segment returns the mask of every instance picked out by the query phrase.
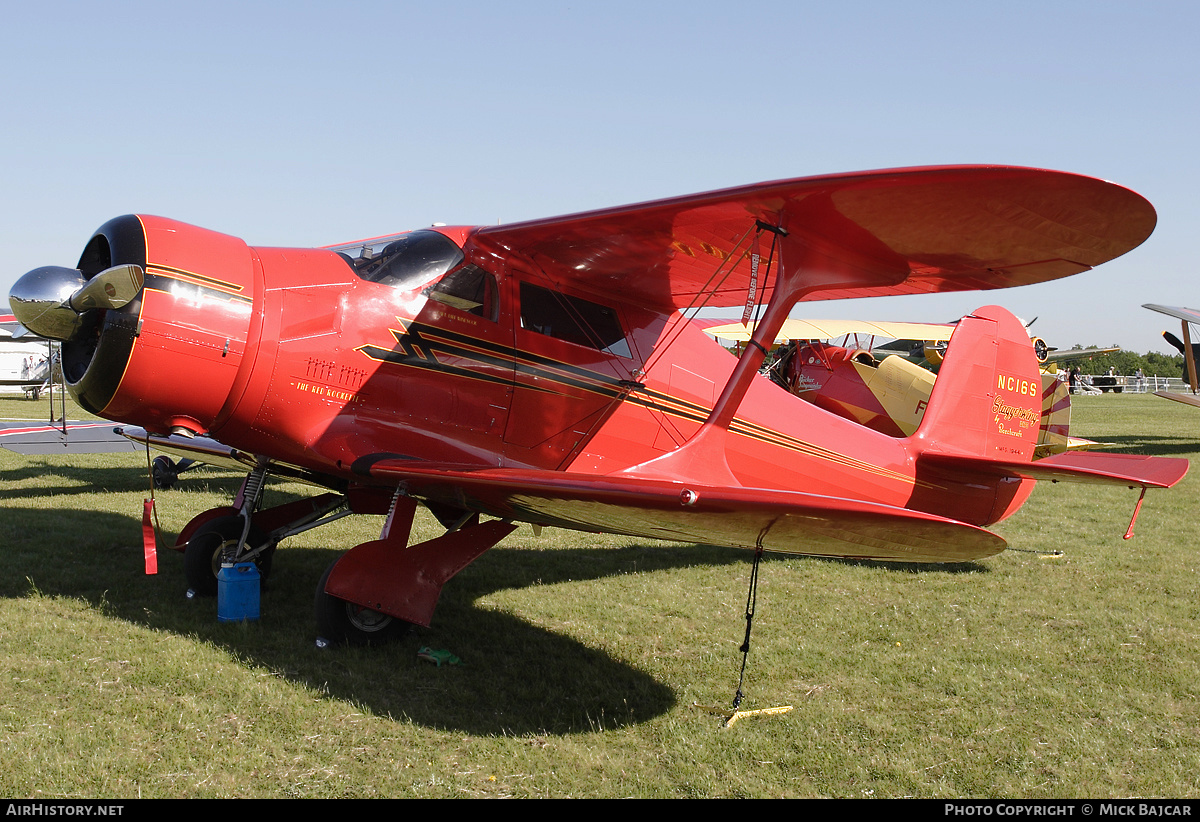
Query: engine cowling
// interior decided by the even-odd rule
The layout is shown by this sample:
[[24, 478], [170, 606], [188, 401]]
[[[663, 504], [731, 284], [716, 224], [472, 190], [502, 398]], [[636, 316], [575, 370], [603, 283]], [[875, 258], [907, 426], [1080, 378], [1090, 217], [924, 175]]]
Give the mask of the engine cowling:
[[[211, 431], [230, 402], [246, 349], [256, 295], [262, 289], [252, 250], [237, 238], [164, 218], [129, 214], [104, 223], [87, 244], [76, 269], [34, 269], [15, 285], [9, 301], [28, 315], [36, 311], [45, 316], [44, 327], [55, 329], [62, 341], [63, 375], [70, 393], [83, 408], [100, 416], [142, 426], [153, 432], [197, 433]], [[115, 308], [117, 301], [73, 300], [66, 292], [83, 295], [92, 279], [121, 266], [137, 267], [144, 275], [144, 283], [130, 300]]]

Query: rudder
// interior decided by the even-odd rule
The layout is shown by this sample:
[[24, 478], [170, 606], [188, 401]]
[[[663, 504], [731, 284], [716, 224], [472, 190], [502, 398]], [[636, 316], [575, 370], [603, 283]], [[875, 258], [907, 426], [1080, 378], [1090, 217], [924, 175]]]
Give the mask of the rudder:
[[923, 442], [925, 452], [966, 456], [1007, 462], [1032, 460], [1042, 419], [1042, 385], [1039, 367], [1026, 329], [1009, 311], [997, 306], [986, 306], [961, 319], [952, 336], [921, 424], [913, 438]]

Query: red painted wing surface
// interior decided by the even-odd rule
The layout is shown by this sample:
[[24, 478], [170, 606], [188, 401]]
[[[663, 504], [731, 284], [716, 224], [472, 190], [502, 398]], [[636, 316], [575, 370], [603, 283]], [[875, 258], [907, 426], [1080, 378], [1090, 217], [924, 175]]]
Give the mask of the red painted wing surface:
[[[527, 256], [558, 282], [577, 284], [592, 290], [628, 293], [653, 306], [680, 308], [711, 292], [708, 305], [728, 306], [744, 304], [751, 271], [744, 238], [753, 219], [786, 227], [792, 240], [822, 250], [846, 278], [844, 287], [825, 290], [807, 300], [992, 289], [1031, 284], [1075, 274], [1125, 253], [1147, 239], [1156, 224], [1155, 210], [1142, 196], [1114, 184], [1092, 178], [1035, 169], [973, 166], [887, 170], [785, 180], [536, 221], [477, 229], [473, 241], [500, 253]], [[717, 263], [737, 264], [724, 280], [712, 278]]]
[[874, 503], [758, 488], [733, 488], [559, 472], [500, 469], [469, 472], [414, 468], [401, 462], [382, 462], [371, 467], [371, 475], [402, 483], [414, 495], [484, 511], [496, 517], [583, 530], [686, 542], [709, 543], [798, 554], [912, 562], [968, 561], [1000, 553], [1006, 544], [999, 536], [980, 528], [942, 517]]

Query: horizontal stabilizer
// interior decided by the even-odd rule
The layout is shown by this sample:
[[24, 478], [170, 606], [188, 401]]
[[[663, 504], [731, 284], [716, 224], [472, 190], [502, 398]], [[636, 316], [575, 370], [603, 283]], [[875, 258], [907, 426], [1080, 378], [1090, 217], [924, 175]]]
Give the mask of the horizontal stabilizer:
[[1188, 471], [1188, 459], [1093, 452], [1068, 452], [1029, 463], [1012, 462], [939, 454], [926, 454], [921, 457], [921, 463], [999, 476], [1020, 477], [1029, 479], [1137, 486], [1145, 488], [1168, 488], [1178, 483]]
[[754, 549], [758, 544], [771, 551], [806, 555], [926, 563], [969, 561], [997, 554], [1006, 548], [1002, 538], [984, 529], [935, 515], [880, 504], [778, 490], [707, 486], [625, 477], [519, 469], [447, 470], [443, 468], [419, 468], [409, 461], [383, 460], [369, 467], [371, 477], [402, 483], [410, 496], [455, 505], [506, 519], [587, 531]]
[[1183, 394], [1164, 391], [1156, 391], [1153, 395], [1166, 399], [1200, 408], [1200, 396], [1191, 394]]

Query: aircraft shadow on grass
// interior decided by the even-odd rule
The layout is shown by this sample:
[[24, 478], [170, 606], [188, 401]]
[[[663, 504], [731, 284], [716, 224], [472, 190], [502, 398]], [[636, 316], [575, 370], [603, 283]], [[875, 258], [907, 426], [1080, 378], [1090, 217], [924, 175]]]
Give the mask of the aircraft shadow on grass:
[[[80, 598], [109, 615], [147, 628], [200, 638], [299, 684], [325, 691], [329, 696], [366, 707], [378, 715], [405, 718], [425, 726], [480, 734], [579, 733], [645, 722], [672, 709], [678, 694], [645, 671], [576, 639], [480, 603], [500, 591], [697, 566], [729, 566], [732, 591], [748, 578], [751, 554], [743, 550], [710, 546], [664, 546], [635, 544], [614, 548], [541, 549], [512, 547], [489, 552], [445, 588], [433, 628], [420, 628], [394, 644], [366, 649], [316, 650], [312, 617], [312, 583], [341, 551], [333, 549], [284, 550], [262, 598], [263, 621], [251, 627], [218, 623], [214, 599], [187, 601], [181, 557], [161, 550], [157, 578], [143, 575], [139, 524], [126, 515], [90, 510], [9, 508], [9, 521], [19, 523], [0, 562], [0, 597], [26, 597], [32, 585], [44, 595]], [[729, 637], [729, 693], [716, 698], [732, 697], [741, 656], [735, 651], [745, 626], [739, 619], [711, 622], [711, 632]], [[422, 645], [446, 647], [466, 662], [463, 666], [437, 668], [415, 657]], [[962, 564], [905, 566], [902, 571], [979, 572], [986, 565]], [[612, 622], [605, 630], [619, 633], [621, 626]], [[768, 563], [789, 559], [767, 554]]]
[[1196, 440], [1185, 435], [1155, 435], [1142, 433], [1135, 435], [1097, 437], [1113, 447], [1106, 450], [1116, 453], [1133, 453], [1152, 456], [1193, 456], [1200, 448]]
[[[53, 496], [91, 494], [100, 491], [149, 492], [149, 482], [144, 458], [128, 466], [95, 466], [80, 462], [70, 463], [64, 461], [19, 457], [15, 465], [0, 469], [0, 484], [14, 484], [22, 487], [6, 489], [3, 493], [5, 499], [37, 499]], [[186, 475], [193, 484], [201, 482], [230, 489], [229, 493], [235, 492], [243, 478], [229, 472], [219, 470]], [[61, 482], [48, 482], [47, 477], [61, 478]]]
[[[200, 637], [294, 681], [326, 691], [332, 697], [363, 705], [380, 715], [407, 718], [424, 725], [476, 733], [572, 733], [642, 722], [666, 712], [677, 701], [671, 689], [629, 664], [571, 638], [477, 604], [479, 598], [506, 588], [622, 574], [635, 567], [644, 572], [698, 563], [737, 563], [745, 553], [715, 547], [690, 551], [640, 547], [564, 551], [508, 550], [494, 552], [444, 593], [442, 606], [433, 629], [418, 629], [400, 642], [365, 652], [352, 649], [317, 651], [313, 645], [312, 584], [338, 550], [290, 551], [263, 596], [263, 623], [251, 629], [217, 623], [215, 600], [185, 600], [181, 560], [167, 551], [159, 556], [159, 577], [143, 576], [137, 524], [119, 513], [73, 510], [9, 509], [21, 529], [12, 548], [0, 562], [0, 596], [24, 597], [32, 585], [44, 595], [79, 598], [117, 618], [150, 628]], [[448, 642], [467, 665], [440, 669], [415, 659], [418, 646]], [[255, 650], [254, 634], [275, 633], [276, 637]], [[285, 622], [293, 622], [290, 641], [276, 642]], [[311, 648], [310, 653], [297, 653], [297, 644]], [[378, 679], [387, 679], [388, 687], [379, 689]]]

